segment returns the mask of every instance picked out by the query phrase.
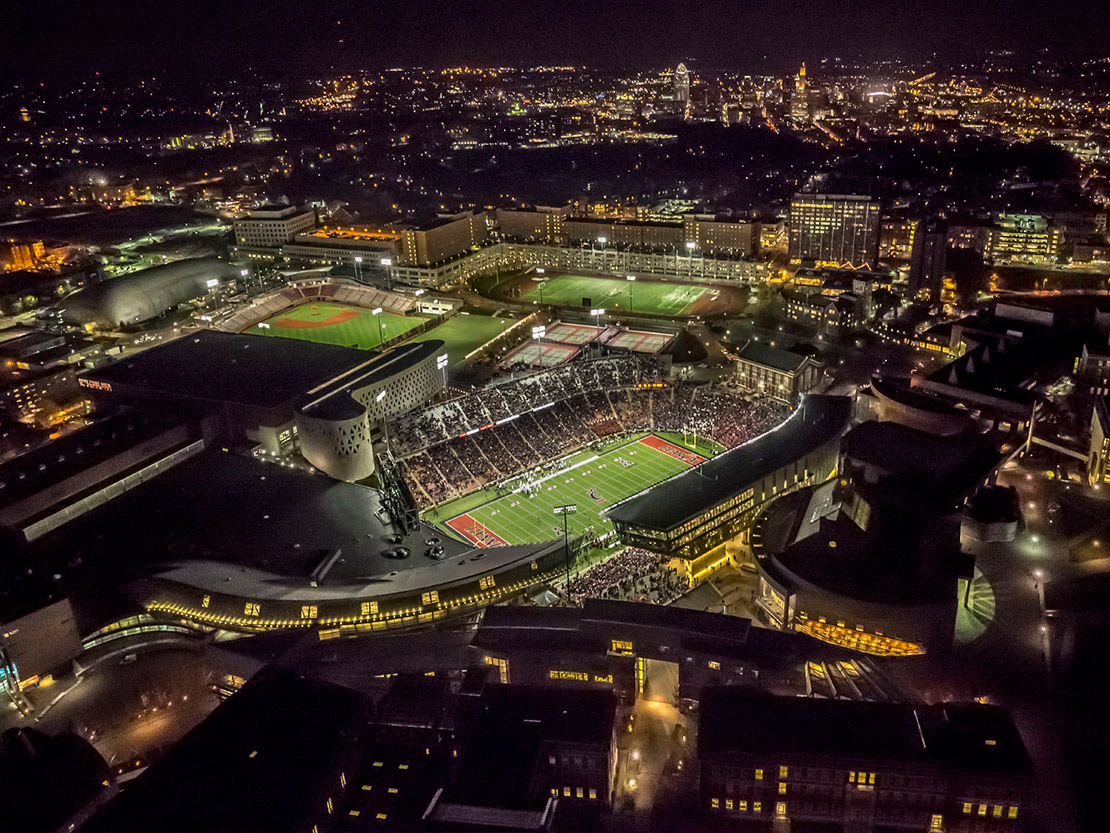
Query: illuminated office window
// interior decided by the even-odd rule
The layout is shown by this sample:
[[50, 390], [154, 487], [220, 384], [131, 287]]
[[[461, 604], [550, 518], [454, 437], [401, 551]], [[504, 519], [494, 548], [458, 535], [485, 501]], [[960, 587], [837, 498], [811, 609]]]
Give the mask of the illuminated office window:
[[755, 780], [763, 780], [763, 769], [755, 769], [754, 776]]
[[780, 765], [779, 770], [779, 778], [784, 779], [788, 777], [788, 767], [786, 766]]
[[993, 807], [992, 816], [995, 818], [1001, 818], [1003, 809], [1002, 805], [996, 805]]
[[589, 799], [594, 800], [597, 798], [597, 794], [596, 789], [590, 787], [589, 792]]
[[787, 784], [784, 782], [779, 782], [778, 787], [778, 793], [781, 795], [785, 795], [787, 790]]
[[988, 805], [984, 804], [978, 804], [978, 816], [986, 816], [987, 812]]
[[786, 817], [786, 802], [776, 802], [776, 817], [781, 819]]
[[710, 803], [712, 809], [718, 809], [720, 805], [719, 798], [711, 798]]
[[972, 802], [964, 802], [962, 806], [962, 812], [965, 814], [970, 814], [972, 811]]
[[333, 812], [333, 801], [329, 796], [326, 801], [326, 807], [329, 814]]
[[742, 812], [747, 812], [748, 808], [748, 802], [745, 800], [740, 800], [738, 803], [738, 809]]
[[1008, 814], [1008, 819], [1016, 819], [1018, 814], [1018, 807], [1013, 805], [1009, 807]]
[[571, 793], [571, 788], [568, 786], [564, 786], [563, 789], [563, 793], [564, 797], [570, 797]]
[[762, 813], [761, 803], [760, 801], [754, 801], [753, 804], [753, 813]]
[[725, 806], [726, 810], [734, 810], [734, 803], [733, 799], [726, 799]]

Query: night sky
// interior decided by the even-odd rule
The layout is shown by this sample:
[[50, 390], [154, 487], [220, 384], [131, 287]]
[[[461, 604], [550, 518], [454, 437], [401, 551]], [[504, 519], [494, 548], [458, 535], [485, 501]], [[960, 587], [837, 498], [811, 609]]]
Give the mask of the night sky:
[[128, 2], [94, 2], [90, 0], [7, 0], [0, 30], [0, 66], [10, 70], [86, 69], [160, 71], [175, 67], [223, 69], [251, 65], [267, 70], [412, 65], [577, 63], [604, 66], [655, 66], [691, 58], [713, 67], [777, 71], [832, 55], [921, 59], [936, 53], [943, 59], [957, 58], [983, 49], [1069, 47], [1080, 53], [1110, 54], [1110, 19], [1105, 2], [1052, 2], [1045, 0], [731, 0], [426, 0], [309, 3], [280, 0], [147, 0]]

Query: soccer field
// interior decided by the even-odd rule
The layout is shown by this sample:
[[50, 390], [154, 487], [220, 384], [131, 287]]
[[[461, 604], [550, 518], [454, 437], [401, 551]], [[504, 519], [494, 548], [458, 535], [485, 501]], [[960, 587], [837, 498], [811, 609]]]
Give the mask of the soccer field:
[[[546, 304], [577, 307], [588, 306], [605, 308], [608, 314], [629, 311], [631, 288], [631, 312], [678, 316], [686, 316], [700, 313], [693, 307], [698, 301], [715, 302], [724, 290], [714, 286], [656, 282], [644, 280], [633, 282], [618, 278], [565, 275], [558, 276], [542, 281], [542, 300], [541, 295], [541, 281], [534, 275], [524, 278], [520, 286], [520, 300], [541, 301]], [[583, 300], [589, 298], [585, 306]]]
[[617, 444], [601, 451], [585, 450], [513, 480], [502, 492], [488, 488], [448, 503], [426, 514], [425, 519], [456, 535], [482, 547], [550, 540], [562, 536], [562, 519], [553, 513], [554, 506], [576, 503], [578, 512], [569, 516], [568, 530], [571, 535], [588, 532], [597, 538], [613, 530], [611, 523], [599, 515], [603, 509], [647, 487], [684, 470], [722, 450], [717, 444], [700, 438], [695, 450], [685, 446], [681, 435], [647, 435], [623, 439]]
[[461, 313], [432, 329], [416, 337], [415, 341], [425, 341], [433, 339], [439, 339], [445, 342], [450, 364], [453, 367], [462, 363], [466, 355], [502, 333], [514, 324], [519, 319], [511, 318], [499, 318], [490, 316]]
[[377, 316], [367, 309], [328, 302], [316, 302], [303, 304], [281, 313], [249, 329], [248, 333], [305, 340], [313, 342], [364, 349], [376, 348], [383, 340], [387, 342], [420, 325], [425, 319], [418, 316], [406, 316], [384, 311]]

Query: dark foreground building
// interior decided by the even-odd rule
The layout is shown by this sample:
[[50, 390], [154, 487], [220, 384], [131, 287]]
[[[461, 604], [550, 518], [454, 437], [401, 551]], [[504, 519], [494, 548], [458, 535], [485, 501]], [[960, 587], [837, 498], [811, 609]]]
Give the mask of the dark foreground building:
[[752, 823], [751, 829], [810, 829], [856, 831], [1003, 831], [1023, 829], [1025, 805], [1032, 786], [1031, 763], [1014, 724], [1003, 709], [976, 704], [919, 705], [774, 697], [748, 688], [712, 688], [703, 693], [699, 723], [700, 804], [706, 812]]

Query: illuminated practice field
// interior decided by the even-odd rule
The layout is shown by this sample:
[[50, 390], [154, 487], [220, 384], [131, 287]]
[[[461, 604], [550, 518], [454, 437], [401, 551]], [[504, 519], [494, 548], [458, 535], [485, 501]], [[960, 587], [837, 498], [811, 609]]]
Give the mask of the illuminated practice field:
[[481, 547], [551, 540], [562, 536], [562, 519], [553, 514], [554, 506], [576, 503], [579, 511], [569, 517], [568, 530], [571, 535], [588, 532], [598, 537], [612, 531], [611, 522], [599, 516], [602, 510], [721, 451], [721, 446], [699, 437], [696, 449], [684, 444], [682, 434], [641, 434], [622, 438], [600, 450], [585, 449], [563, 459], [560, 469], [547, 466], [526, 475], [536, 487], [533, 496], [521, 489], [525, 481], [517, 477], [501, 493], [490, 487], [447, 503], [427, 513], [425, 519]]
[[491, 316], [462, 313], [415, 337], [414, 341], [424, 341], [432, 339], [444, 340], [451, 366], [461, 365], [467, 355], [510, 328], [518, 320], [513, 318], [500, 318]]
[[418, 326], [426, 319], [419, 316], [407, 316], [385, 311], [376, 316], [368, 309], [327, 302], [311, 302], [285, 311], [249, 329], [248, 333], [305, 340], [313, 342], [363, 349], [370, 349], [401, 335]]
[[541, 281], [539, 276], [532, 274], [513, 281], [513, 291], [519, 287], [518, 300], [572, 307], [583, 307], [583, 299], [589, 299], [589, 306], [605, 308], [608, 314], [629, 313], [630, 286], [632, 312], [674, 316], [690, 316], [723, 313], [731, 300], [730, 290], [718, 286], [702, 284], [670, 283], [642, 280], [631, 282], [624, 279], [593, 276], [559, 275]]

